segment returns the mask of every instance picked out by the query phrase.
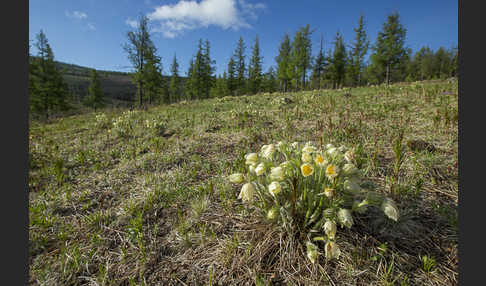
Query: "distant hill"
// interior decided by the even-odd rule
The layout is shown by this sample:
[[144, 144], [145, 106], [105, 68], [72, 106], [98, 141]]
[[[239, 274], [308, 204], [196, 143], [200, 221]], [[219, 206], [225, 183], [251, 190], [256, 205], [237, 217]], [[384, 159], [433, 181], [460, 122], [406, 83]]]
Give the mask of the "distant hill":
[[[120, 105], [126, 105], [133, 102], [136, 94], [137, 89], [136, 85], [132, 82], [131, 73], [123, 72], [97, 70], [99, 75], [102, 91], [109, 104]], [[88, 95], [88, 89], [90, 82], [90, 73], [92, 68], [56, 61], [55, 63], [61, 72], [70, 90], [74, 95], [76, 101], [80, 102], [84, 97]], [[163, 77], [168, 79], [168, 75]]]

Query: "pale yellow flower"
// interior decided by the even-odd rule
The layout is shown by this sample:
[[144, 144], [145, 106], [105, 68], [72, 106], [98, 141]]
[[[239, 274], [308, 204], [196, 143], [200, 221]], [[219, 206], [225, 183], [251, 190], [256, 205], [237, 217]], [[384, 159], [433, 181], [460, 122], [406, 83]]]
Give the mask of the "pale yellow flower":
[[258, 162], [258, 157], [257, 153], [250, 153], [245, 156], [246, 162], [247, 165], [251, 165], [255, 166]]
[[277, 194], [281, 192], [281, 186], [279, 182], [275, 181], [273, 181], [268, 187], [270, 193], [274, 196], [278, 195]]
[[326, 234], [329, 238], [333, 240], [335, 237], [335, 236], [337, 229], [336, 225], [333, 221], [329, 220], [325, 222], [324, 227], [323, 227]]
[[301, 158], [302, 162], [308, 163], [312, 161], [312, 157], [309, 153], [305, 152], [304, 153], [303, 151], [302, 156]]
[[283, 168], [279, 166], [280, 167], [272, 167], [270, 173], [270, 178], [273, 180], [281, 181], [284, 180], [284, 170]]
[[255, 167], [253, 165], [249, 165], [249, 169], [250, 173], [254, 174], [255, 172]]
[[355, 157], [355, 154], [354, 149], [349, 149], [351, 150], [346, 151], [344, 155], [345, 160], [350, 163], [354, 161]]
[[322, 155], [323, 154], [317, 154], [314, 161], [315, 161], [316, 165], [320, 166], [321, 167], [326, 166], [328, 162], [324, 158]]
[[339, 171], [339, 167], [333, 164], [331, 164], [327, 166], [326, 171], [326, 176], [331, 180], [338, 176]]
[[354, 223], [353, 220], [350, 210], [346, 209], [339, 209], [337, 216], [340, 223], [350, 229], [353, 224]]
[[306, 145], [302, 150], [302, 152], [307, 153], [315, 152], [316, 151], [316, 147], [315, 147], [311, 145]]
[[264, 145], [261, 150], [263, 158], [270, 159], [274, 153], [275, 152], [275, 148], [274, 144], [270, 144], [268, 145]]
[[306, 177], [312, 175], [314, 173], [314, 169], [311, 164], [310, 164], [304, 163], [306, 164], [301, 165], [301, 171], [303, 176]]
[[274, 207], [275, 208], [271, 208], [267, 213], [267, 217], [269, 220], [273, 220], [277, 217], [278, 213], [278, 210]]
[[263, 163], [261, 163], [255, 168], [255, 172], [257, 176], [259, 176], [263, 174], [264, 174], [265, 170], [265, 167]]
[[390, 198], [385, 198], [382, 203], [381, 208], [385, 214], [386, 216], [395, 221], [397, 221], [399, 216], [398, 208], [397, 207], [394, 201]]
[[244, 178], [243, 174], [239, 173], [236, 173], [229, 176], [229, 178], [230, 182], [235, 183], [242, 183], [244, 179]]
[[327, 259], [331, 259], [335, 258], [338, 259], [341, 253], [341, 252], [338, 246], [335, 242], [331, 241], [330, 241], [325, 244], [325, 256]]
[[313, 264], [315, 263], [319, 255], [318, 248], [316, 245], [310, 242], [306, 242], [307, 252], [307, 256]]
[[243, 185], [239, 195], [238, 198], [241, 199], [242, 199], [242, 201], [252, 202], [254, 198], [255, 192], [256, 191], [254, 185], [251, 183], [247, 183]]
[[335, 196], [336, 194], [336, 193], [335, 189], [331, 188], [325, 188], [324, 193], [326, 197], [331, 198]]

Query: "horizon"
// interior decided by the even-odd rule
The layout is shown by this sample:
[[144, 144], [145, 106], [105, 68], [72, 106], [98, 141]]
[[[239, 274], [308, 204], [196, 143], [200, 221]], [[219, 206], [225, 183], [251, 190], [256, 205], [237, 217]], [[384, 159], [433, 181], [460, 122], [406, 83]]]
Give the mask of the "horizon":
[[[365, 58], [368, 59], [377, 35], [389, 14], [396, 11], [400, 16], [400, 21], [407, 31], [406, 45], [415, 54], [421, 47], [426, 46], [435, 51], [441, 47], [450, 49], [458, 45], [457, 33], [458, 27], [458, 3], [450, 1], [432, 1], [425, 3], [415, 1], [404, 3], [385, 1], [379, 1], [372, 3], [363, 3], [356, 1], [333, 3], [317, 3], [313, 1], [305, 0], [298, 3], [300, 9], [295, 9], [296, 2], [233, 0], [172, 1], [156, 1], [150, 0], [140, 1], [126, 0], [118, 2], [107, 1], [98, 3], [92, 0], [87, 3], [81, 3], [70, 1], [42, 3], [38, 0], [30, 0], [29, 5], [29, 42], [35, 42], [35, 36], [43, 29], [53, 50], [56, 61], [106, 71], [131, 72], [131, 66], [122, 46], [127, 42], [126, 33], [134, 28], [136, 21], [141, 14], [151, 18], [151, 37], [162, 60], [163, 74], [168, 76], [171, 63], [175, 53], [179, 64], [179, 75], [186, 76], [190, 58], [195, 55], [199, 39], [208, 39], [211, 46], [211, 58], [216, 61], [215, 68], [215, 75], [222, 75], [227, 68], [228, 60], [235, 50], [238, 39], [242, 37], [246, 47], [245, 52], [247, 65], [255, 38], [258, 34], [263, 73], [271, 66], [275, 67], [275, 61], [280, 43], [286, 32], [292, 38], [299, 27], [309, 24], [311, 29], [312, 55], [315, 56], [319, 50], [321, 33], [324, 39], [324, 53], [332, 48], [332, 43], [337, 32], [343, 35], [347, 47], [354, 41], [354, 32], [361, 14], [364, 16], [366, 33], [371, 46]], [[36, 50], [32, 47], [32, 53], [36, 56]], [[333, 17], [341, 20], [332, 21]]]

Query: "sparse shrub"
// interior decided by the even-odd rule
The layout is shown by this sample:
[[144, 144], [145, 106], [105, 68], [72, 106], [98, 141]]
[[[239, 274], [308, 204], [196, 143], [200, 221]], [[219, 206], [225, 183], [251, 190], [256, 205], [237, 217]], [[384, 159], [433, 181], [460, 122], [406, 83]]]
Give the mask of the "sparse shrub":
[[314, 242], [319, 241], [325, 243], [324, 250], [326, 259], [339, 258], [340, 252], [336, 237], [337, 225], [349, 228], [353, 225], [353, 212], [362, 213], [370, 206], [380, 207], [390, 219], [397, 221], [399, 216], [397, 207], [392, 199], [384, 197], [373, 191], [368, 190], [361, 187], [362, 178], [362, 171], [357, 168], [354, 150], [342, 146], [338, 148], [328, 144], [324, 150], [320, 150], [308, 143], [303, 146], [296, 142], [289, 144], [280, 142], [276, 144], [264, 145], [259, 153], [250, 153], [245, 156], [247, 169], [245, 173], [232, 174], [229, 179], [232, 183], [243, 184], [238, 198], [247, 203], [249, 208], [253, 207], [268, 221], [274, 223], [284, 231], [300, 234], [306, 242], [308, 258], [314, 263], [320, 254], [318, 246]]
[[130, 110], [125, 112], [113, 122], [113, 127], [112, 129], [116, 135], [123, 137], [127, 137], [133, 130], [134, 126], [135, 115], [137, 114], [137, 111], [132, 111]]

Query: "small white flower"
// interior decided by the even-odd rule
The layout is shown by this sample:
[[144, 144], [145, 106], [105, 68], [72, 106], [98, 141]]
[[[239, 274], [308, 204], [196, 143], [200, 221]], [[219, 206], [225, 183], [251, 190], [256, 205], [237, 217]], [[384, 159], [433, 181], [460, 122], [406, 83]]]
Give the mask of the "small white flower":
[[353, 220], [350, 210], [346, 209], [339, 209], [337, 216], [340, 223], [350, 229], [353, 224], [354, 223]]
[[341, 152], [345, 152], [347, 149], [344, 145], [342, 145], [337, 149]]
[[283, 168], [279, 166], [280, 167], [272, 167], [270, 173], [270, 178], [273, 180], [280, 181], [284, 180], [284, 170]]
[[328, 150], [335, 147], [334, 146], [333, 144], [327, 144], [326, 147], [327, 151]]
[[246, 162], [247, 165], [251, 165], [255, 166], [258, 162], [258, 157], [257, 153], [250, 153], [245, 156]]
[[276, 196], [279, 192], [280, 194], [281, 188], [281, 186], [279, 182], [275, 181], [273, 181], [268, 187], [270, 193], [274, 196]]
[[316, 245], [310, 242], [306, 242], [307, 252], [307, 256], [313, 264], [315, 263], [319, 255], [318, 248]]
[[244, 179], [244, 178], [243, 174], [239, 173], [236, 173], [229, 176], [229, 178], [230, 182], [235, 183], [242, 183]]
[[309, 153], [305, 152], [303, 152], [301, 158], [302, 162], [308, 163], [312, 161], [312, 157]]
[[395, 221], [397, 221], [399, 216], [398, 208], [397, 207], [394, 201], [390, 198], [385, 198], [382, 203], [381, 208], [385, 214], [386, 216]]
[[329, 238], [330, 239], [334, 239], [337, 229], [336, 224], [332, 221], [329, 220], [325, 222], [324, 227], [323, 227], [326, 234]]
[[241, 199], [242, 199], [242, 201], [252, 202], [254, 198], [255, 192], [255, 188], [253, 184], [251, 183], [247, 183], [243, 185], [239, 195], [238, 198]]
[[331, 241], [330, 241], [325, 244], [325, 256], [327, 259], [331, 259], [335, 258], [338, 259], [341, 253], [341, 252], [338, 246], [335, 242]]
[[297, 149], [299, 144], [298, 142], [293, 142], [291, 145], [291, 146], [293, 149]]
[[265, 170], [265, 167], [263, 163], [261, 163], [255, 168], [255, 172], [257, 176], [259, 176], [263, 174], [264, 174]]

